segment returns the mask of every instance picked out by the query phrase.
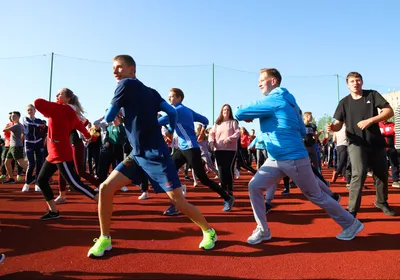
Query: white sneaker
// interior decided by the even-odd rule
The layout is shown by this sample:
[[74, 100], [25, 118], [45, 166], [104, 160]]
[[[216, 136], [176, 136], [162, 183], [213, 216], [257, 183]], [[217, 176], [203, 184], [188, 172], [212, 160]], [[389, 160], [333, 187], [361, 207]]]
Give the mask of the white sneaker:
[[194, 182], [193, 187], [197, 187], [198, 185], [198, 183], [196, 182]]
[[122, 192], [126, 192], [130, 190], [125, 186], [124, 186], [120, 189]]
[[35, 192], [41, 192], [41, 190], [39, 186], [37, 185], [35, 185]]
[[30, 187], [29, 184], [24, 184], [23, 189], [22, 187], [22, 192], [28, 192]]
[[235, 173], [236, 179], [239, 179], [240, 177], [240, 173], [238, 169], [235, 169]]
[[342, 240], [350, 240], [354, 239], [357, 234], [363, 230], [364, 226], [358, 219], [355, 219], [352, 225], [345, 229], [339, 234], [336, 237], [337, 239]]
[[264, 241], [272, 239], [271, 238], [270, 229], [269, 231], [269, 228], [267, 232], [262, 231], [262, 229], [258, 227], [253, 231], [253, 232], [251, 236], [247, 239], [247, 243], [255, 245], [254, 244], [262, 243], [260, 242]]
[[148, 199], [149, 195], [148, 197], [148, 192], [146, 191], [147, 192], [143, 192], [138, 198], [139, 200], [143, 200]]
[[186, 185], [181, 185], [182, 189], [182, 192], [185, 197], [186, 195], [187, 189]]

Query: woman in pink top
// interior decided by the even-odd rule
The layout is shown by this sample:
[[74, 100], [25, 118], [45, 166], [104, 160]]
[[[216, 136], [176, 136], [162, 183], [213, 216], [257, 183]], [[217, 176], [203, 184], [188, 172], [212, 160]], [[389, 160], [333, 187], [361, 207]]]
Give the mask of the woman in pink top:
[[219, 116], [210, 132], [209, 140], [209, 144], [212, 150], [215, 151], [215, 156], [218, 168], [221, 185], [224, 190], [227, 190], [231, 196], [233, 192], [233, 172], [237, 148], [237, 141], [240, 135], [238, 123], [233, 117], [231, 106], [228, 103], [222, 106]]

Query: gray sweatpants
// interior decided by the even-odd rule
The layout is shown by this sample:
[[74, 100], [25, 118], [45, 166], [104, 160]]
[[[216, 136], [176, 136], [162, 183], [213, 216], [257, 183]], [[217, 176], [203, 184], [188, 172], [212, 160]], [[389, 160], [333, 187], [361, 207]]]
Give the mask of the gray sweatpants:
[[264, 231], [268, 231], [267, 217], [266, 219], [264, 197], [263, 193], [265, 189], [267, 190], [275, 185], [286, 175], [291, 178], [309, 200], [326, 211], [329, 216], [344, 229], [352, 225], [354, 221], [354, 217], [349, 213], [337, 202], [327, 194], [319, 187], [311, 168], [309, 158], [301, 158], [303, 159], [279, 161], [273, 161], [268, 158], [261, 168], [257, 172], [249, 183], [249, 194], [254, 216], [258, 227]]
[[[267, 201], [270, 205], [271, 204], [275, 194], [277, 188], [277, 184], [276, 184], [272, 186], [267, 190], [265, 198], [266, 198], [266, 203]], [[327, 195], [332, 196], [333, 193], [331, 189], [321, 180], [316, 176], [314, 175], [318, 185], [321, 189], [321, 190], [327, 194]]]

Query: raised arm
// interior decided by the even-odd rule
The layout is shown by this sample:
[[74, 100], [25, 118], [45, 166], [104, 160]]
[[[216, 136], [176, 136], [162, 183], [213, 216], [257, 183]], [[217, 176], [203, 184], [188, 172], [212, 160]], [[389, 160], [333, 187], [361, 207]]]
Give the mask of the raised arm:
[[34, 105], [37, 111], [38, 111], [44, 116], [48, 118], [55, 114], [57, 114], [59, 110], [59, 106], [64, 106], [59, 104], [45, 100], [46, 99], [39, 98], [34, 101]]

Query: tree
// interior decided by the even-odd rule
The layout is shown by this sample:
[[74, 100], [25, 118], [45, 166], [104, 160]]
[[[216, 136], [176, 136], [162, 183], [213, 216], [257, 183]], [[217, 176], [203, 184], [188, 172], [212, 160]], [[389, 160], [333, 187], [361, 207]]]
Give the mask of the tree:
[[[318, 120], [317, 125], [317, 127], [318, 131], [322, 131], [320, 130], [326, 131], [326, 126], [328, 123], [332, 123], [334, 120], [335, 119], [327, 114], [325, 114]], [[321, 134], [320, 137], [320, 139], [324, 137], [324, 134]]]

